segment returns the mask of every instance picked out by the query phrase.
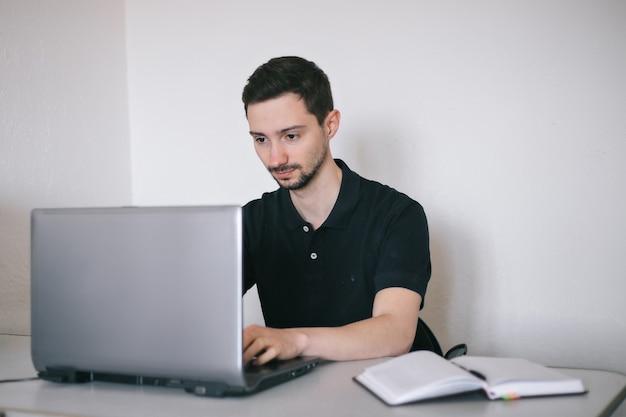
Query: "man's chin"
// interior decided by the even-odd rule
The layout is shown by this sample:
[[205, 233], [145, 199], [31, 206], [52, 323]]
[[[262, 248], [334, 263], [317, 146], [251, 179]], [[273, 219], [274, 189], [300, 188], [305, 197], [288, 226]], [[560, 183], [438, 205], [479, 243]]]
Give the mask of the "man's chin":
[[287, 190], [297, 190], [303, 187], [303, 184], [296, 180], [280, 179], [278, 179], [274, 177], [275, 180], [280, 187]]
[[309, 174], [305, 173], [301, 173], [301, 175], [290, 176], [286, 176], [282, 178], [276, 176], [272, 174], [273, 177], [280, 187], [292, 191], [299, 190], [307, 186], [314, 177], [317, 171], [313, 171], [315, 172]]

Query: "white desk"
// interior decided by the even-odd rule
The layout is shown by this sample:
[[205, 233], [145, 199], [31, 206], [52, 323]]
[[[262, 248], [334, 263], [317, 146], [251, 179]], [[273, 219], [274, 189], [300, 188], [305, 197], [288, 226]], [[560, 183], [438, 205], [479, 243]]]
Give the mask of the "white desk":
[[[577, 416], [609, 416], [626, 397], [626, 376], [614, 372], [574, 369], [561, 369], [566, 373], [582, 379], [589, 393], [581, 396], [530, 398], [514, 401], [489, 401], [477, 394], [429, 402], [392, 407], [387, 406], [353, 381], [351, 378], [376, 361], [356, 361], [337, 363], [325, 363], [306, 375], [249, 397], [217, 399], [193, 396], [180, 389], [126, 385], [100, 382], [72, 385], [59, 384], [38, 380], [9, 383], [0, 383], [0, 409], [37, 411], [43, 415], [122, 417], [133, 416], [165, 417], [180, 416], [251, 416], [292, 417], [377, 416], [530, 416], [534, 417]], [[30, 337], [0, 335], [0, 380], [36, 376], [30, 360]], [[6, 416], [17, 415], [25, 414], [8, 412]], [[625, 408], [620, 406], [620, 417]]]

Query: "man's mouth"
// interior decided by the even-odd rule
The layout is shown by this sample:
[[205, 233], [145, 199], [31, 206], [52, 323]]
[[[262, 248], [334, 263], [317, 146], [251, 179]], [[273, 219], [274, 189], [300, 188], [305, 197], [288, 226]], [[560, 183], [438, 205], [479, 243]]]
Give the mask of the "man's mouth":
[[269, 170], [276, 178], [280, 179], [284, 179], [289, 177], [298, 167], [294, 165], [285, 165], [278, 167], [274, 168], [270, 168]]

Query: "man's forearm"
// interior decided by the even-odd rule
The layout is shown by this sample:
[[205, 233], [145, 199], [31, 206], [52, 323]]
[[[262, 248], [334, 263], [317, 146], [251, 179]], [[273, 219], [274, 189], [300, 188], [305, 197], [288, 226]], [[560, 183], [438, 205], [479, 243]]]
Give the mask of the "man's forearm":
[[[398, 324], [395, 317], [382, 315], [344, 326], [333, 328], [306, 328], [290, 329], [306, 336], [306, 346], [302, 352], [303, 355], [317, 356], [332, 360], [356, 360], [400, 355], [408, 352], [414, 339], [416, 325], [408, 326], [404, 323]], [[417, 323], [417, 315], [414, 322]]]

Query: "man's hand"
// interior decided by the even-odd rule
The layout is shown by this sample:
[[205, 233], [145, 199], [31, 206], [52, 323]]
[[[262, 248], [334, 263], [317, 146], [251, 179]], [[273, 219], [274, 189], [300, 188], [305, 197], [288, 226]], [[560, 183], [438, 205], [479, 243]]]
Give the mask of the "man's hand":
[[301, 355], [306, 346], [307, 335], [299, 332], [295, 329], [276, 329], [255, 325], [251, 325], [244, 329], [243, 334], [244, 360], [245, 365], [255, 358], [254, 365], [262, 365], [274, 359], [290, 359]]

